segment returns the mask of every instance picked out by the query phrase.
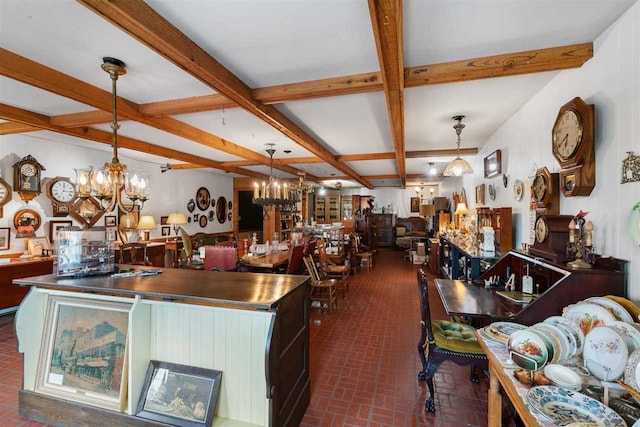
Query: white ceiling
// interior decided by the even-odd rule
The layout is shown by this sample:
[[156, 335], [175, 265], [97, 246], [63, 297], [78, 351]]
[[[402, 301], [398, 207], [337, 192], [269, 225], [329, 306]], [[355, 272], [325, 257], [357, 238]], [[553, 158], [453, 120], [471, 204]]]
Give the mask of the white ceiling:
[[[363, 0], [148, 0], [149, 5], [250, 87], [253, 88], [380, 71], [368, 3]], [[617, 18], [636, 0], [407, 0], [403, 1], [404, 67], [409, 67], [594, 41]], [[139, 104], [213, 94], [212, 89], [75, 0], [0, 0], [0, 47], [109, 92], [112, 81], [100, 68], [103, 56], [113, 56], [127, 63], [127, 74], [118, 80], [118, 96]], [[454, 149], [456, 138], [451, 116], [465, 114], [461, 148], [481, 148], [487, 138], [558, 72], [542, 73], [409, 88], [404, 89], [405, 151]], [[335, 155], [395, 152], [384, 91], [275, 103], [275, 107]], [[310, 157], [314, 155], [269, 125], [238, 107], [173, 116], [178, 120], [263, 155], [267, 143], [275, 143], [276, 159]], [[6, 77], [0, 77], [0, 103], [50, 116], [95, 110], [89, 106]], [[243, 160], [241, 156], [223, 152], [142, 124], [123, 120], [118, 134], [222, 162]], [[363, 177], [399, 174], [396, 160], [346, 161], [348, 166]], [[441, 170], [452, 157], [406, 158], [406, 174], [423, 174], [431, 161]], [[321, 178], [341, 177], [345, 174], [327, 163], [290, 164]], [[78, 143], [78, 139], [48, 131], [32, 132], [41, 139]], [[400, 179], [370, 179], [372, 185], [401, 186]], [[175, 160], [139, 153], [134, 157], [163, 164]], [[268, 166], [245, 166], [247, 170], [268, 174]], [[406, 180], [408, 186], [425, 181], [424, 177]], [[109, 132], [109, 123], [91, 126]], [[358, 184], [350, 179], [341, 179], [345, 186]], [[293, 176], [280, 171], [279, 176]], [[92, 147], [100, 144], [87, 141]]]

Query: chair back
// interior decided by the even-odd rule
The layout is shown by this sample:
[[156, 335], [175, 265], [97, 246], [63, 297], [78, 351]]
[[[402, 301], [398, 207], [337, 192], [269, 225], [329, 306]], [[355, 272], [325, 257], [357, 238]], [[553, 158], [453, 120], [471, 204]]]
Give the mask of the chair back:
[[181, 236], [183, 245], [183, 251], [186, 258], [187, 268], [190, 268], [192, 260], [193, 253], [193, 249], [191, 239], [188, 233], [181, 227], [179, 227], [179, 232]]
[[[129, 243], [123, 244], [120, 248], [120, 258], [119, 263], [123, 264], [142, 265], [152, 265], [148, 262], [147, 253], [147, 244], [142, 242], [135, 242], [133, 243]], [[140, 254], [142, 255], [140, 258]]]
[[237, 250], [235, 247], [223, 246], [205, 246], [205, 256], [203, 262], [205, 270], [232, 271], [236, 271], [237, 269], [239, 260]]
[[289, 253], [289, 258], [287, 267], [286, 272], [288, 274], [298, 274], [302, 271], [303, 258], [304, 246], [300, 245], [294, 246], [292, 243]]
[[326, 252], [326, 245], [323, 239], [317, 239], [316, 241], [316, 245], [318, 252], [320, 264], [321, 266], [325, 266], [329, 264], [328, 256]]
[[317, 246], [317, 240], [310, 240], [307, 235], [307, 240], [305, 241], [303, 237], [304, 245], [304, 252], [303, 252], [305, 257], [309, 255], [313, 256], [316, 250]]
[[314, 285], [318, 284], [321, 280], [314, 261], [312, 255], [308, 255], [303, 258], [303, 260], [305, 265], [308, 273], [311, 277], [312, 282]]
[[425, 341], [433, 342], [434, 338], [432, 329], [430, 311], [428, 290], [427, 275], [422, 269], [419, 269], [417, 273], [418, 285], [418, 289], [420, 305], [422, 337], [421, 340], [420, 345], [424, 345]]

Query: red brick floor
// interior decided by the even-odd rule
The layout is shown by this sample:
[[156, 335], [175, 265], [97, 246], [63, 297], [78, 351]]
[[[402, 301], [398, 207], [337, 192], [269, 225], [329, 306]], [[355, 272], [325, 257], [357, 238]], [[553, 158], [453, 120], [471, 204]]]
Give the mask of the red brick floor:
[[[416, 379], [421, 367], [416, 348], [420, 333], [416, 273], [417, 267], [403, 260], [404, 252], [382, 249], [376, 259], [376, 265], [372, 271], [359, 271], [351, 280], [350, 291], [346, 298], [339, 297], [338, 313], [323, 314], [313, 311], [310, 318], [310, 353], [311, 401], [301, 425], [306, 427], [317, 426], [429, 426], [455, 427], [487, 425], [487, 399], [488, 379], [482, 374], [480, 384], [473, 384], [468, 380], [469, 368], [445, 362], [435, 376], [436, 398], [436, 414], [426, 413], [423, 408], [427, 393], [426, 384]], [[40, 426], [45, 425], [19, 417], [17, 401], [22, 371], [22, 355], [18, 353], [12, 315], [0, 316], [0, 426]], [[435, 289], [430, 293], [433, 318], [446, 318]]]

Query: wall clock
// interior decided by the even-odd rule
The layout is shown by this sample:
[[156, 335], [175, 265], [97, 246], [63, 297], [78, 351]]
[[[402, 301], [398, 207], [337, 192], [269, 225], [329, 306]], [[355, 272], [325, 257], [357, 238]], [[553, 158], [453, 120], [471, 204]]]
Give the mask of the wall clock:
[[211, 199], [209, 191], [204, 187], [200, 187], [197, 191], [196, 196], [196, 204], [201, 211], [204, 211], [208, 209], [211, 201]]
[[557, 263], [561, 263], [567, 261], [566, 252], [566, 245], [569, 239], [569, 224], [573, 216], [569, 215], [548, 215], [539, 213], [536, 217], [534, 232], [535, 236], [533, 245], [530, 247], [529, 252], [534, 255], [539, 256]]
[[546, 167], [537, 169], [535, 177], [531, 186], [532, 197], [535, 202], [537, 211], [551, 215], [559, 214], [559, 193], [558, 189], [559, 183], [559, 173], [550, 173]]
[[23, 201], [27, 202], [38, 196], [41, 192], [41, 185], [40, 181], [41, 177], [41, 171], [46, 169], [34, 158], [29, 154], [20, 161], [13, 165], [14, 171], [14, 181], [13, 185], [14, 189], [20, 196]]
[[91, 227], [97, 223], [104, 213], [101, 209], [101, 205], [92, 195], [87, 198], [79, 198], [72, 204], [69, 215], [73, 218], [81, 223], [86, 228]]
[[55, 177], [46, 184], [46, 194], [51, 199], [53, 208], [53, 217], [63, 217], [69, 215], [71, 206], [76, 198], [77, 194], [75, 187], [72, 183], [69, 178], [63, 177]]
[[594, 112], [594, 105], [587, 105], [581, 98], [577, 97], [560, 107], [552, 132], [552, 151], [561, 166], [560, 178], [560, 188], [565, 197], [590, 195], [595, 185], [595, 181]]
[[36, 231], [38, 230], [41, 224], [41, 218], [39, 213], [31, 209], [21, 209], [16, 212], [14, 216], [13, 223], [16, 230], [16, 238], [27, 238], [35, 236]]
[[0, 178], [0, 217], [3, 217], [3, 206], [12, 200], [12, 190], [10, 185], [5, 181]]

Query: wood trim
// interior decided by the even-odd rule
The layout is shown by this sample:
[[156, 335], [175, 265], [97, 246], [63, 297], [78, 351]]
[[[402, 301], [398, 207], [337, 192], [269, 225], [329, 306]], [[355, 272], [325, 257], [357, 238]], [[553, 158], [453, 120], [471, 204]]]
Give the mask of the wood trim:
[[316, 141], [301, 128], [274, 107], [260, 102], [253, 99], [251, 89], [232, 73], [168, 21], [141, 0], [114, 0], [107, 2], [96, 0], [78, 0], [82, 4], [139, 41], [160, 54], [196, 78], [226, 97], [236, 102], [247, 111], [279, 131], [300, 145], [364, 186], [371, 189], [372, 185], [350, 168], [336, 160], [334, 155]]
[[381, 71], [383, 84], [394, 145], [398, 171], [403, 189], [406, 185], [405, 138], [404, 117], [404, 99], [403, 92], [404, 88], [403, 41], [403, 25], [402, 0], [369, 0], [369, 8]]
[[5, 135], [17, 133], [21, 133], [35, 131], [41, 130], [36, 127], [14, 122], [5, 122], [0, 124], [0, 135]]

